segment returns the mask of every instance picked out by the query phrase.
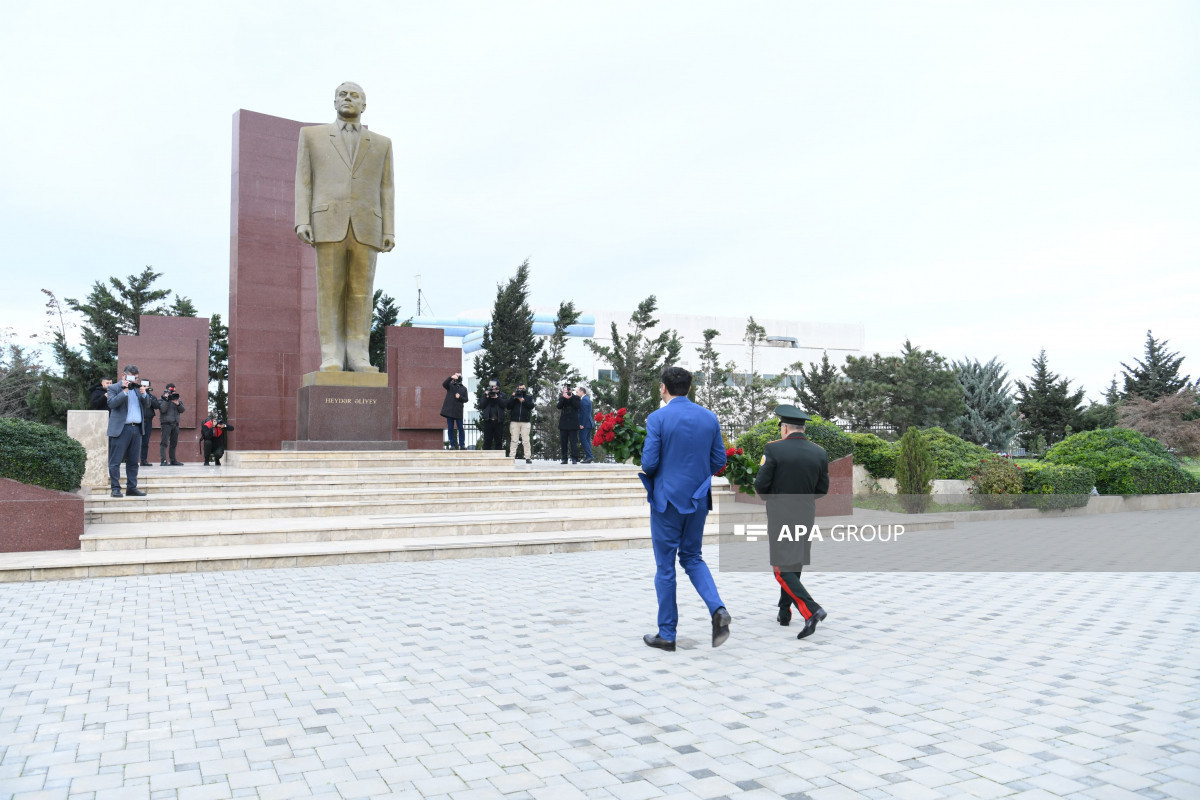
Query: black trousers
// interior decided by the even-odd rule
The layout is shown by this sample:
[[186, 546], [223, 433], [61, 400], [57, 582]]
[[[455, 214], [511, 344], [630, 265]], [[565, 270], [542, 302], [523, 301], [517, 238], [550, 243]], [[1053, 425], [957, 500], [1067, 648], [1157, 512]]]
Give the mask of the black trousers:
[[502, 449], [503, 437], [503, 424], [502, 420], [485, 420], [482, 422], [483, 428], [484, 439], [483, 450], [495, 450]]
[[160, 461], [167, 461], [169, 452], [169, 462], [174, 464], [177, 460], [176, 455], [176, 449], [178, 441], [179, 429], [178, 423], [170, 423], [162, 422], [161, 427], [160, 450]]
[[212, 457], [219, 466], [220, 460], [225, 453], [225, 443], [223, 437], [219, 439], [206, 439], [202, 440], [202, 444], [204, 457], [204, 463], [207, 465]]
[[142, 440], [140, 446], [140, 462], [148, 463], [148, 454], [151, 436], [150, 435], [153, 429], [151, 424], [146, 432], [142, 436]]
[[579, 461], [578, 450], [579, 433], [578, 429], [560, 429], [561, 451], [561, 461], [566, 463], [568, 456], [568, 441], [570, 444], [570, 458], [573, 463]]
[[778, 605], [782, 610], [794, 604], [805, 620], [809, 619], [815, 610], [821, 608], [807, 591], [800, 580], [801, 571], [802, 567], [798, 566], [791, 570], [782, 570], [778, 567], [774, 568], [775, 577], [781, 588]]
[[143, 438], [140, 424], [126, 424], [117, 437], [108, 437], [108, 466], [111, 488], [120, 490], [120, 465], [123, 460], [126, 466], [126, 488], [136, 488], [139, 469], [139, 459]]

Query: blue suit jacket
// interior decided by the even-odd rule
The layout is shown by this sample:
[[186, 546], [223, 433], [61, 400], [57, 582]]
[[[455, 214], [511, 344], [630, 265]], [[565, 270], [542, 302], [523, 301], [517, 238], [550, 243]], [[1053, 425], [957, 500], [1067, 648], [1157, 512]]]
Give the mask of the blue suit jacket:
[[647, 434], [642, 453], [642, 480], [647, 489], [649, 501], [654, 512], [665, 512], [668, 502], [682, 513], [689, 514], [711, 506], [711, 477], [726, 464], [726, 455], [718, 421], [714, 413], [692, 402], [685, 397], [675, 397], [665, 406], [650, 414], [647, 420]]
[[595, 424], [592, 400], [589, 395], [585, 395], [580, 398], [579, 421], [585, 431], [594, 429]]

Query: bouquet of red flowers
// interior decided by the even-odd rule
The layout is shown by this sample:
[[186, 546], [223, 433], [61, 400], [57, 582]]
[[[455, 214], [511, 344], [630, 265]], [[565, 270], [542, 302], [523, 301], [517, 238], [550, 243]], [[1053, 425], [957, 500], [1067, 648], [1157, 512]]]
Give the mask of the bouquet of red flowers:
[[756, 494], [753, 485], [759, 465], [753, 462], [752, 457], [744, 454], [742, 448], [731, 447], [726, 449], [727, 460], [725, 465], [716, 475], [725, 476], [732, 487], [736, 487], [736, 491], [753, 495]]
[[627, 408], [620, 408], [614, 413], [597, 412], [594, 417], [597, 424], [592, 445], [600, 447], [607, 453], [613, 455], [616, 461], [623, 462], [632, 459], [633, 463], [640, 464], [641, 455], [646, 435], [646, 428], [625, 422]]

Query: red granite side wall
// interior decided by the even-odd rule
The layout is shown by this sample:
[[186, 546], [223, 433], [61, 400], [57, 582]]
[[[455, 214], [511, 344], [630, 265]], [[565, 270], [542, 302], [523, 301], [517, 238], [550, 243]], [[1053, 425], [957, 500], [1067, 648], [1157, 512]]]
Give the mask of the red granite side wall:
[[442, 449], [442, 432], [446, 420], [439, 415], [445, 394], [442, 384], [446, 377], [461, 370], [461, 348], [444, 347], [444, 331], [434, 328], [388, 327], [387, 332], [387, 360], [389, 383], [394, 397], [396, 440], [406, 441], [410, 450]]
[[80, 537], [84, 531], [84, 501], [81, 496], [70, 493], [50, 490], [9, 479], [0, 478], [0, 541], [0, 552], [15, 552], [80, 549]]
[[299, 130], [309, 124], [241, 109], [234, 115], [231, 211], [229, 327], [229, 420], [236, 430], [231, 435], [231, 448], [279, 450], [283, 441], [297, 439], [297, 401], [302, 375], [319, 367], [319, 341], [316, 322], [315, 250], [297, 240], [294, 231], [294, 181]]

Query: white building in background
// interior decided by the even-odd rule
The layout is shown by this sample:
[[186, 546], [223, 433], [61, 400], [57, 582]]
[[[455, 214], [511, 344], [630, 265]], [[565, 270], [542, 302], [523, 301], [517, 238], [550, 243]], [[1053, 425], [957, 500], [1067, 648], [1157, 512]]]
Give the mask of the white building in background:
[[[805, 363], [818, 362], [826, 350], [833, 364], [841, 366], [847, 355], [861, 355], [864, 344], [864, 326], [860, 323], [836, 323], [801, 320], [782, 320], [756, 317], [755, 322], [766, 329], [767, 343], [757, 348], [755, 365], [758, 372], [767, 377], [776, 377], [797, 361]], [[695, 373], [701, 364], [698, 350], [704, 346], [703, 332], [707, 329], [720, 331], [713, 343], [723, 362], [736, 362], [738, 374], [750, 371], [750, 351], [743, 339], [749, 315], [738, 317], [659, 313], [657, 326], [649, 332], [653, 337], [668, 329], [676, 330], [683, 341], [679, 364]], [[597, 378], [611, 374], [611, 365], [597, 358], [584, 343], [589, 338], [611, 347], [613, 322], [622, 337], [628, 332], [630, 312], [595, 311], [582, 314], [578, 324], [570, 328], [565, 355], [589, 383]], [[446, 334], [446, 346], [463, 346], [462, 372], [469, 388], [473, 390], [490, 376], [476, 376], [473, 371], [484, 324], [488, 324], [490, 311], [474, 309], [452, 318], [417, 317], [412, 320], [415, 327], [442, 327]], [[535, 308], [535, 332], [545, 336], [552, 332], [556, 309]]]

